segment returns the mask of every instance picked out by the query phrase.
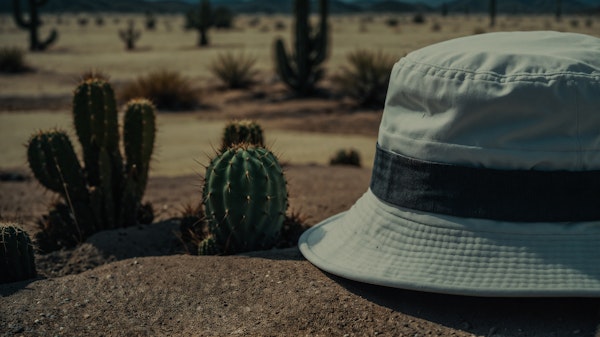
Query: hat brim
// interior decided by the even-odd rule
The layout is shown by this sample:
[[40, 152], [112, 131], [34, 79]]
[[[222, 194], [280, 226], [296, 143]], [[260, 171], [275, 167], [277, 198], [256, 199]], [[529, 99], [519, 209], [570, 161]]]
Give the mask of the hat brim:
[[350, 210], [327, 219], [306, 231], [299, 240], [300, 251], [312, 263], [324, 271], [349, 279], [372, 284], [419, 291], [476, 296], [507, 297], [600, 297], [600, 222], [558, 223], [516, 223], [456, 217], [413, 211], [382, 202], [369, 189]]

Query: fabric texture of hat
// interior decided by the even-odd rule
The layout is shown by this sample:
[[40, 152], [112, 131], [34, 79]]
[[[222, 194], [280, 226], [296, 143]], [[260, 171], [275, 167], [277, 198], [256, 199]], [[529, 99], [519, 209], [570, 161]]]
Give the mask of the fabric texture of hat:
[[300, 251], [311, 263], [328, 272], [353, 280], [380, 285], [421, 291], [480, 296], [537, 297], [600, 297], [600, 39], [588, 35], [547, 32], [505, 32], [476, 35], [441, 42], [410, 53], [398, 61], [393, 67], [379, 133], [370, 187], [351, 209], [317, 224], [303, 234], [299, 241]]

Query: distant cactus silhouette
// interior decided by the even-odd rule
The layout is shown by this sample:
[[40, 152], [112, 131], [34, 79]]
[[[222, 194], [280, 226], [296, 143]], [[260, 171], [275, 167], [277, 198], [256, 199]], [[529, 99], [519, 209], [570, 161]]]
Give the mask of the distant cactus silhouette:
[[21, 6], [21, 0], [13, 0], [13, 16], [17, 25], [22, 28], [29, 30], [30, 40], [30, 51], [43, 51], [51, 44], [56, 41], [58, 34], [54, 28], [46, 40], [41, 41], [38, 36], [38, 29], [42, 23], [39, 17], [38, 8], [46, 4], [48, 0], [28, 0], [29, 20], [26, 20]]
[[119, 35], [122, 41], [123, 40], [126, 44], [126, 49], [129, 50], [133, 50], [135, 47], [135, 42], [139, 39], [141, 35], [141, 31], [137, 30], [135, 30], [134, 25], [135, 25], [133, 20], [130, 20], [128, 24], [128, 28], [125, 30], [119, 30]]
[[496, 0], [490, 0], [489, 5], [490, 24], [490, 27], [492, 27], [495, 25], [496, 11]]
[[207, 31], [213, 24], [212, 12], [210, 2], [209, 0], [203, 0], [200, 2], [200, 6], [198, 10], [192, 10], [187, 13], [186, 20], [185, 29], [196, 29], [199, 33], [199, 37], [198, 46], [207, 46], [209, 43]]
[[300, 96], [306, 96], [310, 94], [314, 91], [316, 84], [324, 75], [324, 71], [320, 66], [327, 57], [328, 37], [327, 16], [328, 18], [328, 5], [327, 0], [319, 0], [320, 10], [320, 20], [319, 29], [315, 31], [309, 26], [309, 0], [296, 0], [294, 9], [295, 19], [295, 49], [292, 53], [288, 54], [281, 39], [277, 39], [275, 43], [276, 66], [278, 74], [284, 82]]

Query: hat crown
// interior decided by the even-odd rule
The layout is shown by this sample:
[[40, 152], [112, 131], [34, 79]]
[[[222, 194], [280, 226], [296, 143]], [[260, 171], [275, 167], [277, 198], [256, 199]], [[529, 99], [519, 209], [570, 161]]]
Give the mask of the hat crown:
[[392, 71], [378, 142], [383, 149], [421, 160], [461, 165], [502, 169], [569, 170], [573, 171], [600, 169], [600, 39], [580, 34], [549, 32], [485, 33], [484, 34], [455, 39], [429, 46], [411, 53], [397, 62]]

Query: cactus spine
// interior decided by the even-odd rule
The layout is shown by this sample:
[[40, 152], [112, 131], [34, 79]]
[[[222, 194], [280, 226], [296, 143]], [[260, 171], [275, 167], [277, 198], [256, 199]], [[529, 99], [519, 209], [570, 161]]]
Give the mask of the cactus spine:
[[295, 0], [294, 12], [296, 21], [295, 28], [295, 49], [291, 56], [287, 55], [282, 39], [277, 39], [275, 43], [275, 49], [276, 69], [278, 74], [284, 82], [300, 96], [305, 96], [310, 94], [314, 91], [316, 83], [323, 77], [324, 71], [320, 66], [327, 57], [328, 33], [327, 23], [328, 11], [328, 5], [327, 0], [319, 0], [320, 14], [320, 19], [319, 30], [312, 34], [313, 29], [309, 25], [309, 0]]
[[209, 43], [207, 32], [210, 27], [212, 26], [213, 22], [211, 6], [209, 0], [201, 0], [198, 11], [193, 10], [189, 11], [186, 16], [186, 23], [185, 27], [188, 29], [194, 29], [198, 31], [199, 35], [198, 46], [207, 46]]
[[[65, 204], [70, 208], [80, 240], [99, 230], [133, 225], [137, 223], [137, 216], [147, 182], [149, 166], [155, 139], [155, 110], [153, 105], [145, 99], [133, 100], [127, 104], [124, 115], [123, 136], [124, 160], [119, 145], [119, 131], [116, 104], [112, 87], [101, 78], [90, 78], [83, 81], [75, 90], [73, 102], [73, 114], [76, 133], [83, 151], [83, 168], [79, 163], [68, 137], [63, 131], [38, 132], [30, 140], [28, 146], [28, 160], [32, 171], [41, 184], [62, 196]], [[61, 211], [59, 216], [53, 219], [65, 219]], [[62, 238], [49, 238], [53, 241], [61, 241]], [[47, 228], [48, 233], [52, 233], [52, 228]], [[55, 224], [55, 226], [63, 226], [66, 224]]]
[[133, 20], [132, 20], [130, 21], [129, 21], [127, 29], [123, 30], [119, 30], [119, 36], [123, 42], [125, 42], [127, 50], [131, 50], [135, 49], [135, 42], [139, 39], [141, 35], [141, 31], [135, 29], [134, 26], [135, 25]]
[[263, 131], [259, 124], [253, 121], [247, 120], [236, 120], [228, 123], [224, 129], [221, 151], [224, 151], [228, 148], [236, 144], [245, 143], [254, 145], [264, 147], [264, 142]]
[[[246, 144], [238, 144], [226, 150], [212, 160], [206, 171], [203, 193], [203, 200], [205, 212], [207, 218], [209, 235], [200, 245], [199, 253], [206, 251], [218, 251], [224, 254], [233, 254], [243, 252], [270, 248], [274, 246], [281, 230], [288, 204], [286, 183], [282, 169], [274, 155], [267, 149]], [[214, 240], [214, 248], [212, 242], [205, 240]]]
[[12, 223], [0, 223], [0, 283], [7, 283], [25, 280], [36, 277], [36, 273], [34, 253], [31, 241], [29, 236], [19, 225]]
[[58, 38], [58, 34], [55, 29], [53, 29], [47, 39], [43, 41], [40, 40], [38, 36], [38, 29], [41, 24], [41, 20], [39, 19], [38, 8], [46, 4], [48, 0], [28, 0], [29, 18], [28, 22], [25, 18], [21, 6], [21, 0], [13, 0], [13, 16], [17, 25], [22, 28], [29, 30], [30, 42], [30, 51], [43, 51]]

